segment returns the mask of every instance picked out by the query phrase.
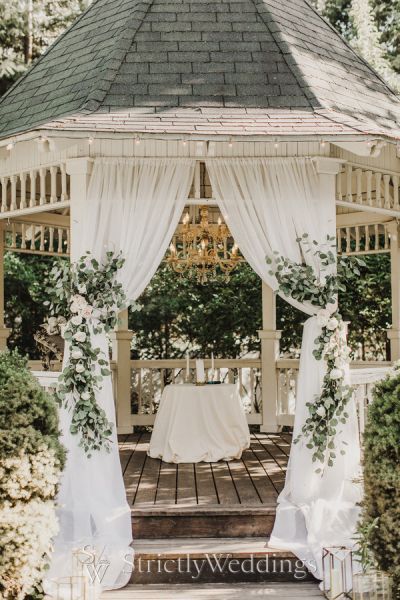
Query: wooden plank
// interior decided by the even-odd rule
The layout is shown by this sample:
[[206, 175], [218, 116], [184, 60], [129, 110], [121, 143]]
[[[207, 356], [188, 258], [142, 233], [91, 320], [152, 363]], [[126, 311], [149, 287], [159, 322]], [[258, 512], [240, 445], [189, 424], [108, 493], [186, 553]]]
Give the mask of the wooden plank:
[[252, 443], [251, 449], [253, 453], [258, 460], [265, 471], [273, 486], [278, 493], [283, 489], [285, 478], [285, 473], [277, 463], [271, 454], [263, 447], [261, 443], [254, 439]]
[[290, 453], [291, 443], [281, 434], [268, 434], [269, 439], [289, 458]]
[[214, 484], [216, 488], [219, 501], [221, 505], [231, 505], [240, 504], [240, 500], [233, 482], [229, 468], [226, 462], [221, 461], [221, 462], [211, 464], [212, 471], [214, 480]]
[[161, 465], [161, 461], [158, 459], [151, 458], [147, 455], [144, 465], [134, 502], [134, 508], [140, 507], [144, 507], [147, 505], [153, 506], [155, 503], [158, 482]]
[[119, 444], [119, 453], [121, 465], [122, 472], [124, 473], [140, 439], [141, 434], [127, 434], [122, 436], [118, 436]]
[[193, 600], [197, 599], [206, 600], [239, 600], [265, 597], [269, 600], [276, 600], [280, 598], [287, 600], [294, 600], [312, 598], [324, 598], [323, 594], [319, 589], [317, 583], [237, 583], [233, 584], [217, 584], [151, 585], [131, 585], [124, 589], [103, 593], [100, 600]]
[[219, 504], [210, 463], [197, 463], [195, 466], [196, 483], [198, 503], [199, 505], [212, 504]]
[[261, 500], [251, 479], [243, 461], [241, 459], [236, 461], [232, 461], [228, 463], [229, 467], [234, 483], [236, 489], [240, 499], [240, 503], [244, 505], [257, 505], [261, 504]]
[[258, 433], [254, 435], [261, 444], [271, 455], [282, 470], [286, 470], [288, 461], [288, 457], [282, 450], [277, 447], [267, 434]]
[[155, 505], [174, 505], [176, 502], [176, 493], [177, 471], [177, 465], [163, 462], [161, 462], [160, 472], [158, 482]]
[[147, 434], [143, 434], [137, 444], [127, 465], [124, 475], [124, 480], [128, 503], [133, 504], [134, 500], [140, 480], [149, 445], [149, 437]]
[[195, 475], [195, 468], [193, 464], [183, 463], [185, 464], [178, 464], [177, 487], [177, 503], [178, 505], [182, 503], [192, 505], [190, 504], [197, 505], [197, 497]]
[[260, 462], [254, 454], [251, 449], [246, 449], [242, 455], [242, 459], [260, 498], [263, 503], [269, 504], [277, 498], [277, 493]]

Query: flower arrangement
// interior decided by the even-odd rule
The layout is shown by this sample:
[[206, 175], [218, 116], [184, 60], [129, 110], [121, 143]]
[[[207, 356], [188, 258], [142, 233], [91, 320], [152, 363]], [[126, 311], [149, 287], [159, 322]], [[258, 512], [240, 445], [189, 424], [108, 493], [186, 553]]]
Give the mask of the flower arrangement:
[[41, 582], [46, 571], [52, 549], [52, 540], [58, 530], [55, 508], [55, 500], [60, 474], [65, 458], [64, 451], [59, 442], [57, 407], [55, 400], [45, 392], [27, 369], [26, 361], [14, 353], [0, 353], [0, 597], [6, 600], [23, 600], [42, 598]]
[[[350, 351], [346, 342], [346, 326], [337, 308], [338, 293], [345, 290], [345, 280], [351, 273], [360, 274], [358, 266], [364, 263], [359, 258], [336, 257], [334, 238], [327, 236], [327, 242], [322, 247], [316, 242], [310, 240], [309, 235], [305, 234], [297, 240], [304, 255], [311, 252], [317, 259], [321, 271], [317, 274], [312, 266], [304, 263], [296, 263], [275, 253], [272, 257], [267, 257], [267, 262], [271, 267], [270, 272], [277, 280], [280, 292], [285, 296], [310, 305], [314, 308], [322, 332], [315, 341], [314, 357], [318, 360], [324, 360], [327, 367], [323, 382], [321, 394], [312, 401], [307, 403], [309, 414], [300, 434], [293, 442], [298, 443], [303, 436], [307, 439], [307, 447], [313, 451], [313, 460], [323, 464], [316, 471], [322, 473], [324, 465], [333, 466], [337, 451], [336, 442], [339, 424], [345, 424], [349, 416], [346, 407], [352, 396], [353, 390], [346, 382], [346, 368], [350, 359]], [[343, 455], [346, 450], [342, 447], [340, 451]]]
[[109, 449], [112, 426], [104, 410], [97, 404], [96, 396], [100, 389], [103, 378], [110, 375], [109, 360], [99, 348], [94, 346], [96, 335], [110, 331], [117, 323], [117, 312], [125, 306], [126, 298], [121, 284], [117, 280], [117, 273], [124, 263], [123, 257], [108, 251], [102, 265], [88, 252], [70, 267], [64, 265], [55, 267], [50, 274], [50, 283], [48, 290], [54, 298], [49, 305], [51, 313], [66, 316], [67, 322], [64, 328], [63, 335], [69, 347], [69, 360], [60, 377], [57, 394], [60, 404], [68, 408], [72, 408], [71, 433], [80, 435], [80, 444], [88, 455], [102, 448]]

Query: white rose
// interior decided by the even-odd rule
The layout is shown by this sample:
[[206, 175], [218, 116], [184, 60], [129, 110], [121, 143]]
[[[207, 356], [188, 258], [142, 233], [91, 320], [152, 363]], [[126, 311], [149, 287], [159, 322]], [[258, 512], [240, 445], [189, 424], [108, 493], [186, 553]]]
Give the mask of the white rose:
[[83, 392], [81, 395], [82, 400], [89, 400], [90, 398], [91, 397], [89, 392]]
[[81, 284], [83, 285], [78, 286], [78, 290], [80, 294], [85, 294], [87, 292], [87, 288], [85, 284]]
[[81, 373], [85, 371], [85, 367], [84, 366], [82, 363], [78, 363], [75, 368], [75, 370], [77, 373]]
[[319, 406], [317, 409], [316, 414], [321, 417], [324, 418], [326, 415], [326, 411], [324, 407], [323, 406]]
[[317, 317], [318, 323], [321, 327], [325, 327], [327, 324], [329, 320], [330, 314], [328, 310], [326, 309], [320, 309], [317, 314]]
[[331, 317], [328, 321], [327, 325], [325, 326], [331, 331], [333, 331], [338, 328], [339, 322], [337, 318], [335, 317]]
[[92, 315], [93, 310], [91, 306], [89, 305], [87, 305], [82, 311], [82, 315], [85, 319], [89, 319]]
[[75, 326], [79, 326], [82, 322], [82, 317], [79, 315], [77, 315], [71, 318], [72, 325], [73, 324]]
[[343, 370], [341, 369], [335, 368], [331, 370], [330, 374], [330, 378], [333, 380], [341, 379], [344, 375]]
[[80, 349], [76, 349], [72, 351], [71, 354], [72, 359], [77, 360], [81, 359], [83, 356], [83, 354], [81, 350]]
[[79, 306], [74, 302], [72, 302], [70, 306], [70, 309], [72, 313], [78, 313], [80, 310]]
[[336, 368], [341, 369], [346, 365], [346, 361], [341, 357], [340, 356], [335, 359], [334, 364]]
[[83, 331], [78, 331], [73, 335], [73, 339], [74, 339], [79, 342], [82, 343], [86, 341], [86, 333], [82, 332]]

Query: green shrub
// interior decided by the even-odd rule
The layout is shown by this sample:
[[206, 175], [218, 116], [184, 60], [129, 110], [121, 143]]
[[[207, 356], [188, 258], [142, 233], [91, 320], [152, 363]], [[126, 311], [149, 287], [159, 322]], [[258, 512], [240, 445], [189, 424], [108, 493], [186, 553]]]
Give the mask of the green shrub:
[[65, 462], [65, 452], [59, 441], [57, 406], [55, 400], [44, 391], [28, 370], [26, 360], [16, 353], [5, 352], [0, 354], [0, 598], [7, 600], [24, 600], [43, 597], [41, 583], [49, 558], [52, 538], [57, 532], [57, 521], [55, 511], [55, 500], [60, 472]]
[[395, 373], [376, 385], [374, 392], [374, 399], [369, 409], [368, 418], [365, 435], [364, 473], [365, 487], [365, 498], [363, 508], [363, 521], [361, 525], [368, 533], [368, 541], [374, 559], [380, 569], [393, 575], [396, 589], [395, 598], [400, 599], [400, 370], [396, 369]]

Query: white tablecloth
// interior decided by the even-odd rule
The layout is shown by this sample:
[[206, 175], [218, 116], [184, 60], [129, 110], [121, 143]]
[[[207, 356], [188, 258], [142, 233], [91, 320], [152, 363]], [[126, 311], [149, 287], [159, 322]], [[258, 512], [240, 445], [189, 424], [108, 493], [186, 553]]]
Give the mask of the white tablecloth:
[[154, 458], [160, 458], [166, 462], [178, 463], [207, 462], [215, 462], [219, 460], [231, 460], [240, 458], [243, 450], [250, 446], [250, 436], [246, 418], [236, 386], [229, 384], [197, 386], [181, 384], [166, 386], [161, 399], [150, 443], [149, 455]]

